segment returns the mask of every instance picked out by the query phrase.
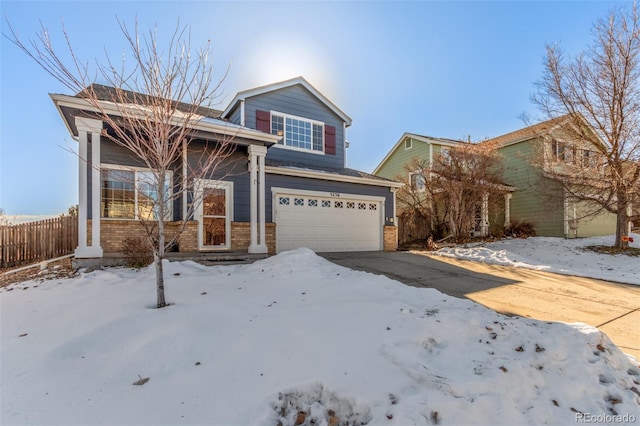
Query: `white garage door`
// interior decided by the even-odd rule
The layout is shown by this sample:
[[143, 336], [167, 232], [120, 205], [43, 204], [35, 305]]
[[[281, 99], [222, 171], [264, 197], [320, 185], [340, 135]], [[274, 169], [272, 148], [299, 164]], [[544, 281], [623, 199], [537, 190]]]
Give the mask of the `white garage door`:
[[382, 197], [370, 197], [333, 193], [302, 191], [300, 192], [274, 192], [274, 208], [276, 227], [276, 244], [278, 252], [304, 247], [309, 248], [317, 252], [338, 251], [376, 251], [382, 249], [382, 226], [383, 210]]

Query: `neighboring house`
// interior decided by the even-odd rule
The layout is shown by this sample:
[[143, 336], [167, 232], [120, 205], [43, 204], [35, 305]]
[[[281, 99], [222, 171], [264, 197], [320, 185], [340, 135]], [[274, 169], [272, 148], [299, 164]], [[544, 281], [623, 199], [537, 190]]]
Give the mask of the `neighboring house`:
[[[182, 164], [176, 164], [171, 177], [173, 186], [190, 185], [181, 179], [183, 168], [197, 160], [204, 143], [232, 137], [235, 150], [229, 163], [234, 172], [211, 176], [189, 187], [189, 192], [175, 202], [167, 226], [176, 226], [187, 212], [187, 205], [194, 196], [205, 200], [180, 237], [177, 249], [181, 252], [218, 251], [243, 251], [251, 253], [273, 253], [306, 246], [316, 251], [396, 250], [397, 234], [395, 223], [395, 189], [402, 186], [396, 182], [345, 167], [346, 131], [352, 119], [303, 78], [298, 78], [239, 92], [224, 111], [202, 108], [199, 112], [203, 117], [194, 127], [199, 137], [183, 155]], [[85, 118], [91, 109], [81, 96], [50, 95], [69, 131], [79, 143], [79, 246], [75, 254], [77, 258], [98, 258], [122, 251], [125, 237], [135, 235], [145, 189], [132, 184], [147, 172], [143, 164], [124, 148], [99, 135], [105, 125], [101, 121]], [[94, 85], [106, 94], [111, 88]]]
[[[499, 207], [503, 212], [503, 216], [497, 216], [492, 225], [500, 225], [504, 218], [504, 227], [515, 221], [525, 221], [533, 224], [537, 235], [560, 237], [583, 237], [609, 235], [615, 232], [615, 215], [608, 213], [602, 213], [595, 215], [585, 215], [591, 208], [582, 203], [571, 202], [558, 183], [544, 176], [544, 169], [550, 167], [566, 167], [571, 164], [588, 164], [595, 163], [595, 153], [587, 147], [578, 147], [568, 141], [566, 135], [562, 131], [562, 118], [546, 121], [480, 143], [494, 145], [500, 154], [503, 162], [503, 180], [505, 187], [503, 203]], [[404, 167], [415, 157], [433, 162], [434, 155], [460, 143], [454, 140], [422, 136], [405, 132], [373, 172], [374, 175], [391, 179], [409, 173], [408, 179], [413, 190], [419, 190], [419, 182], [414, 182], [410, 172]], [[483, 203], [481, 214], [483, 221], [492, 222], [487, 215], [488, 210]], [[484, 229], [476, 227], [476, 235], [484, 235]], [[402, 214], [400, 205], [397, 210]]]
[[577, 146], [563, 130], [564, 123], [563, 117], [549, 120], [481, 142], [495, 145], [503, 157], [505, 182], [517, 188], [511, 199], [511, 217], [532, 223], [538, 236], [562, 237], [569, 238], [608, 235], [615, 233], [616, 225], [616, 218], [614, 214], [605, 212], [595, 215], [588, 214], [594, 207], [578, 202], [572, 202], [559, 183], [545, 176], [545, 169], [581, 165], [593, 167], [595, 177], [598, 173], [596, 165], [596, 153], [588, 146]]
[[[431, 137], [412, 133], [404, 133], [375, 169], [372, 174], [382, 177], [407, 182], [412, 192], [424, 192], [424, 175], [419, 171], [409, 170], [407, 166], [414, 159], [425, 161], [427, 166], [434, 164], [434, 158], [439, 155], [447, 155], [447, 151], [463, 142], [451, 139]], [[485, 236], [489, 234], [491, 228], [497, 226], [501, 229], [509, 223], [509, 200], [511, 192], [515, 189], [503, 184], [500, 189], [502, 193], [500, 207], [492, 212], [488, 197], [483, 197], [477, 200], [474, 221], [474, 228], [471, 232], [471, 236]], [[405, 223], [406, 215], [400, 202], [397, 208], [399, 217], [400, 237], [401, 242], [409, 242], [417, 233], [413, 226]]]

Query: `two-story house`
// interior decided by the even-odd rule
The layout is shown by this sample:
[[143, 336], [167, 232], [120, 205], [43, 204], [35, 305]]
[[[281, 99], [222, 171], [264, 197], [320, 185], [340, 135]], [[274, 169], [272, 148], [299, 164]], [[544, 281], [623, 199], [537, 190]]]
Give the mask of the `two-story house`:
[[[486, 235], [486, 231], [495, 227], [497, 232], [515, 222], [526, 222], [532, 225], [537, 235], [559, 237], [583, 237], [609, 235], [615, 232], [615, 217], [612, 213], [600, 212], [594, 215], [594, 205], [573, 200], [558, 181], [552, 179], [550, 171], [575, 167], [591, 169], [595, 180], [599, 176], [596, 153], [588, 146], [578, 146], [567, 133], [563, 117], [529, 126], [479, 143], [497, 150], [502, 166], [503, 197], [497, 197], [491, 202], [478, 203], [476, 211], [474, 235]], [[406, 181], [411, 191], [421, 191], [421, 176], [406, 167], [415, 158], [426, 161], [426, 164], [433, 164], [434, 157], [457, 145], [460, 141], [404, 133], [372, 173], [377, 176]], [[411, 229], [407, 232], [402, 220], [403, 206], [398, 205], [400, 241], [405, 242], [420, 233]]]
[[[375, 169], [372, 174], [385, 178], [395, 179], [406, 184], [398, 201], [397, 212], [398, 210], [399, 241], [403, 243], [425, 238], [431, 233], [437, 234], [437, 230], [440, 225], [435, 221], [442, 221], [451, 210], [451, 206], [442, 204], [442, 200], [437, 200], [437, 194], [425, 195], [426, 180], [433, 177], [435, 163], [446, 164], [451, 160], [451, 151], [468, 145], [458, 140], [421, 135], [407, 132], [403, 134]], [[470, 202], [470, 209], [473, 216], [470, 220], [471, 225], [470, 236], [487, 236], [495, 227], [500, 229], [509, 224], [509, 201], [514, 188], [507, 185], [486, 183], [478, 186], [478, 197]], [[425, 203], [429, 203], [429, 208], [424, 209]], [[417, 215], [415, 209], [423, 210]], [[440, 192], [446, 189], [437, 187]], [[480, 189], [484, 184], [486, 191]], [[439, 175], [439, 179], [444, 179], [443, 175]], [[443, 161], [436, 161], [439, 156]]]
[[486, 144], [492, 144], [501, 154], [504, 164], [505, 182], [518, 188], [512, 195], [510, 208], [512, 217], [533, 224], [537, 235], [542, 236], [571, 238], [610, 235], [615, 233], [616, 223], [615, 215], [603, 211], [593, 213], [600, 208], [583, 201], [575, 201], [553, 177], [553, 170], [566, 170], [568, 175], [571, 168], [582, 168], [581, 175], [591, 175], [596, 182], [600, 175], [597, 155], [593, 147], [586, 145], [579, 145], [566, 130], [566, 121], [563, 116], [529, 126], [482, 142]]
[[[301, 76], [293, 79], [239, 92], [224, 111], [201, 108], [202, 119], [193, 125], [198, 137], [183, 153], [182, 161], [172, 167], [167, 188], [189, 188], [172, 203], [167, 223], [169, 228], [187, 217], [188, 222], [176, 248], [181, 252], [226, 251], [244, 251], [250, 253], [273, 253], [305, 246], [316, 251], [396, 250], [397, 236], [395, 221], [395, 191], [401, 184], [346, 167], [346, 132], [352, 121], [350, 117]], [[140, 158], [101, 135], [107, 125], [90, 117], [92, 107], [80, 96], [53, 94], [52, 99], [70, 133], [79, 142], [79, 245], [75, 254], [76, 258], [97, 258], [121, 252], [123, 238], [136, 234], [140, 221], [140, 206], [147, 195], [143, 185], [136, 184], [148, 171]], [[225, 138], [233, 140], [234, 150], [224, 170], [234, 172], [214, 174], [191, 184], [182, 180], [183, 171], [196, 162], [207, 143]], [[187, 205], [194, 199], [202, 200], [197, 211], [190, 215]], [[100, 87], [100, 92], [109, 93], [110, 87]]]

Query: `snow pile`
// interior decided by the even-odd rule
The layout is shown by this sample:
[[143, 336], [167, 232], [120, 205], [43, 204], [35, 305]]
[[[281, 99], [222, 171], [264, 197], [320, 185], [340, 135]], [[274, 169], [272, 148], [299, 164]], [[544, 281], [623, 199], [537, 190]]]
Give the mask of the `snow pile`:
[[[640, 257], [622, 254], [614, 255], [593, 252], [584, 248], [588, 246], [611, 246], [615, 242], [612, 236], [578, 239], [569, 239], [546, 237], [535, 237], [524, 239], [508, 239], [462, 247], [443, 248], [431, 254], [492, 264], [525, 268], [578, 276], [589, 277], [623, 283], [640, 285]], [[634, 240], [629, 246], [640, 249], [640, 235], [631, 233]]]
[[[0, 424], [128, 425], [151, 424], [178, 425], [214, 424], [218, 425], [459, 424], [503, 425], [572, 424], [585, 416], [640, 418], [640, 369], [637, 361], [624, 355], [608, 338], [593, 327], [502, 316], [470, 301], [453, 298], [432, 289], [411, 288], [390, 279], [337, 266], [302, 248], [249, 265], [207, 267], [191, 262], [165, 264], [167, 296], [172, 306], [159, 310], [151, 308], [155, 295], [153, 270], [112, 269], [83, 274], [79, 278], [17, 284], [0, 292], [2, 334]], [[133, 385], [141, 379], [149, 379], [142, 385]]]

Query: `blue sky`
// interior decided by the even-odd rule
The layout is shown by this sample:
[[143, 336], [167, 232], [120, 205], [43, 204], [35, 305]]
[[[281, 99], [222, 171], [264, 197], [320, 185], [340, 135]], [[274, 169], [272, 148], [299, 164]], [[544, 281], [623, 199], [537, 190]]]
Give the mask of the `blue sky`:
[[[219, 110], [224, 108], [237, 91], [302, 75], [354, 120], [348, 131], [348, 166], [370, 173], [405, 131], [438, 137], [482, 139], [496, 136], [523, 127], [519, 114], [539, 115], [529, 99], [535, 81], [541, 76], [546, 44], [558, 42], [572, 55], [590, 45], [592, 23], [615, 6], [629, 2], [443, 2], [338, 2], [291, 2], [141, 1], [137, 2], [51, 1], [1, 1], [2, 33], [7, 31], [5, 16], [22, 38], [33, 37], [42, 22], [60, 46], [62, 19], [79, 58], [103, 60], [105, 51], [117, 59], [126, 47], [116, 17], [131, 26], [137, 17], [141, 30], [157, 26], [160, 34], [170, 35], [178, 22], [191, 27], [192, 47], [199, 47], [211, 39], [213, 58], [220, 75], [230, 65]], [[3, 37], [0, 46], [0, 206], [8, 215], [62, 213], [77, 202], [77, 159], [70, 151], [76, 147], [47, 93], [71, 93]]]

